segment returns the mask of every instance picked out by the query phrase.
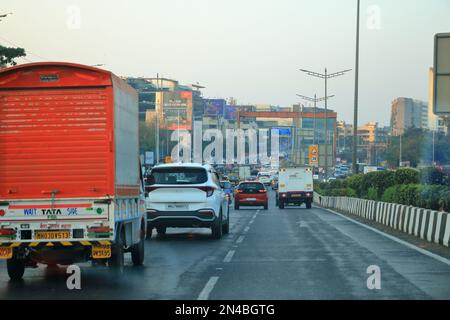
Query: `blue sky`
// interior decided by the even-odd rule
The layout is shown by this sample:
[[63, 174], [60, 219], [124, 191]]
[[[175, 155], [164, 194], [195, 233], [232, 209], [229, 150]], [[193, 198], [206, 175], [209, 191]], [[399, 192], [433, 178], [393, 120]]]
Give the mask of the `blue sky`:
[[[27, 48], [29, 61], [72, 61], [90, 65], [99, 64], [119, 75], [130, 76], [154, 76], [158, 73], [188, 83], [199, 82], [207, 87], [203, 95], [211, 97], [236, 97], [240, 103], [267, 103], [286, 106], [299, 102], [295, 94], [323, 96], [323, 82], [306, 76], [297, 70], [303, 68], [321, 71], [326, 67], [332, 72], [354, 67], [356, 0], [131, 0], [127, 1], [107, 0], [3, 0], [0, 12], [11, 12], [15, 13], [0, 23], [0, 44], [17, 45]], [[438, 32], [450, 32], [450, 1], [446, 0], [362, 0], [361, 61], [360, 89], [361, 122], [377, 121], [383, 124], [389, 124], [391, 100], [401, 95], [424, 100], [428, 99], [428, 68], [432, 65], [433, 35]], [[353, 111], [353, 95], [354, 73], [330, 80], [329, 93], [337, 96], [329, 103], [339, 114], [340, 119], [351, 122]]]

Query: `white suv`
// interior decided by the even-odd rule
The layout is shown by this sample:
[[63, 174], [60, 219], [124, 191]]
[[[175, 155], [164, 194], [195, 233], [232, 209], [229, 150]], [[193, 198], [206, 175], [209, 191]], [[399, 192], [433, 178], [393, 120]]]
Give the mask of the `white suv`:
[[211, 166], [198, 164], [167, 164], [154, 167], [146, 180], [146, 191], [149, 195], [146, 199], [146, 208], [148, 220], [148, 239], [152, 236], [152, 229], [156, 228], [158, 234], [165, 234], [167, 227], [184, 228], [198, 227], [203, 228], [211, 228], [213, 237], [219, 239], [229, 232], [229, 201], [221, 186], [219, 176]]

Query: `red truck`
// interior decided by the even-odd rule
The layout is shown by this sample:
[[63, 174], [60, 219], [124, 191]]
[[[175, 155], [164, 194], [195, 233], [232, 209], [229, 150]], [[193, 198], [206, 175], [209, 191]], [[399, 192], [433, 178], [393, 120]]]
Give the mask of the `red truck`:
[[106, 264], [116, 270], [123, 270], [124, 252], [131, 252], [133, 264], [138, 265], [143, 263], [146, 226], [144, 186], [139, 162], [138, 115], [138, 97], [136, 91], [111, 72], [82, 65], [67, 63], [33, 63], [0, 70], [0, 259], [7, 259], [7, 268], [10, 278], [16, 280], [22, 278], [26, 267], [36, 267], [38, 263], [50, 265], [67, 265], [90, 260]]

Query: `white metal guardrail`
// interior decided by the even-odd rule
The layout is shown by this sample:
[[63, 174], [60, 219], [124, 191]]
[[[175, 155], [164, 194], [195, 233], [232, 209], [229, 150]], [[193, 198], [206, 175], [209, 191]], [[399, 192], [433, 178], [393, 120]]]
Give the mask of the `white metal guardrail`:
[[450, 245], [450, 214], [426, 209], [398, 204], [388, 203], [356, 198], [342, 197], [329, 197], [314, 193], [314, 202], [320, 206], [325, 208], [334, 209], [385, 225], [397, 230], [410, 234], [425, 240], [449, 247]]

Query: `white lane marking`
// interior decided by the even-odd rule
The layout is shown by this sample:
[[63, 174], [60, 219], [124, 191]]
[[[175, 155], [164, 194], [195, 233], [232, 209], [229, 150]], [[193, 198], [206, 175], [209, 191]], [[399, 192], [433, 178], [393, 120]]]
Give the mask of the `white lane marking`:
[[379, 230], [359, 222], [345, 216], [339, 213], [332, 210], [323, 208], [323, 209], [339, 216], [345, 219], [365, 228], [383, 236], [393, 241], [403, 245], [420, 253], [450, 266], [450, 260], [428, 251], [424, 249], [418, 247], [410, 243], [385, 233]]
[[253, 218], [249, 223], [249, 225], [253, 224], [254, 222]]
[[237, 239], [236, 243], [238, 244], [242, 243], [245, 237], [246, 236], [241, 236]]
[[251, 229], [248, 227], [246, 227], [244, 230], [245, 234], [246, 233]]
[[227, 263], [231, 262], [232, 259], [235, 253], [235, 251], [234, 250], [230, 250], [227, 254], [223, 261], [223, 262]]
[[214, 288], [216, 284], [219, 279], [219, 277], [215, 276], [210, 278], [201, 292], [198, 297], [197, 300], [208, 300], [210, 294]]

